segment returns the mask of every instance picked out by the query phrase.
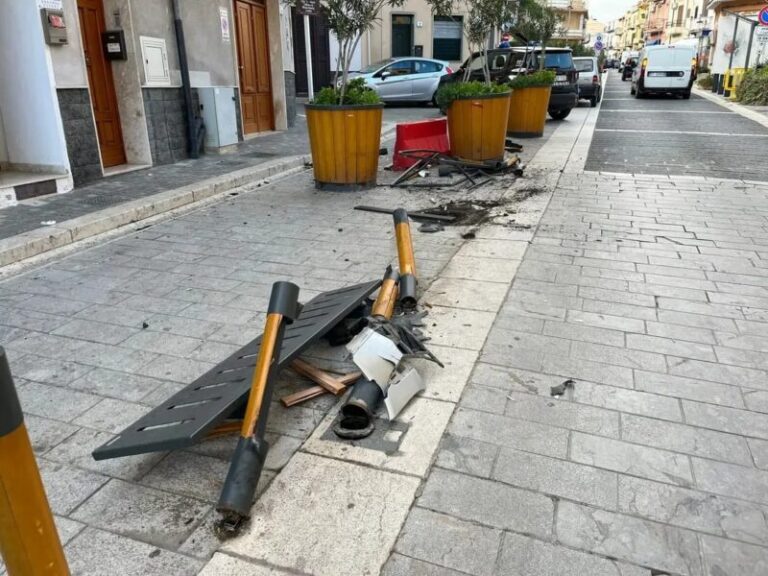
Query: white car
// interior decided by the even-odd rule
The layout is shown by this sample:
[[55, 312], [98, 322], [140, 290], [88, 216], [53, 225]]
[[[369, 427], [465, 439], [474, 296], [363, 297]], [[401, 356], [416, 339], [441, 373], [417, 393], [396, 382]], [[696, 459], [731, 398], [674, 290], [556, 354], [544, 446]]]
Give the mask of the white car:
[[434, 99], [441, 77], [453, 72], [447, 62], [425, 58], [411, 57], [402, 57], [389, 59], [375, 63], [358, 73], [350, 73], [350, 78], [363, 78], [367, 86], [377, 91], [384, 102], [415, 102], [434, 103]]
[[681, 95], [686, 99], [691, 98], [691, 91], [696, 73], [696, 53], [694, 47], [683, 45], [658, 45], [645, 47], [640, 53], [638, 65], [633, 71], [631, 83], [631, 93], [639, 99], [650, 93]]

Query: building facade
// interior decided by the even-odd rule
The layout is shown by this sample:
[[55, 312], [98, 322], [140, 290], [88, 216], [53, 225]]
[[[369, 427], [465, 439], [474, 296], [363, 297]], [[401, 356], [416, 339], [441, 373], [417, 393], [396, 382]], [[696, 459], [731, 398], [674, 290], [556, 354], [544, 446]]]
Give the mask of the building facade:
[[582, 0], [547, 0], [548, 6], [554, 9], [560, 14], [561, 24], [554, 36], [555, 39], [579, 42], [583, 43], [588, 41], [587, 24], [589, 17], [588, 9], [586, 1]]
[[709, 17], [713, 23], [712, 46], [710, 53], [711, 70], [715, 74], [723, 74], [727, 69], [753, 67], [759, 63], [768, 64], [768, 41], [761, 41], [757, 32], [758, 26], [757, 17], [760, 10], [766, 6], [765, 2], [750, 0], [710, 0], [707, 7], [711, 13]]
[[[258, 132], [286, 129], [289, 122], [293, 64], [283, 48], [291, 30], [276, 0], [11, 0], [0, 0], [0, 177], [0, 205], [39, 194], [70, 191], [71, 187], [134, 169], [186, 159], [194, 139], [212, 150], [224, 149]], [[183, 22], [189, 91], [184, 90], [181, 43], [177, 42], [176, 20]], [[184, 93], [191, 97], [189, 108]]]
[[421, 56], [445, 61], [456, 67], [470, 55], [470, 50], [463, 33], [465, 13], [460, 7], [450, 16], [433, 16], [431, 7], [423, 0], [407, 0], [402, 6], [395, 8], [388, 6], [384, 8], [378, 21], [371, 31], [362, 39], [360, 61], [366, 65], [392, 57], [409, 56]]

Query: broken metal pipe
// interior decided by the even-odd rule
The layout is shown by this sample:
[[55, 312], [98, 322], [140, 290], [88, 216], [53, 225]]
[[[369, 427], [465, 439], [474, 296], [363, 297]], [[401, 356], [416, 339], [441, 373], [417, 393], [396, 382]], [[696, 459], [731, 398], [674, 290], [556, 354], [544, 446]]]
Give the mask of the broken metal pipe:
[[393, 217], [395, 225], [396, 240], [400, 272], [400, 293], [399, 297], [400, 303], [404, 308], [413, 309], [417, 303], [417, 275], [408, 215], [405, 209], [400, 208], [394, 211]]

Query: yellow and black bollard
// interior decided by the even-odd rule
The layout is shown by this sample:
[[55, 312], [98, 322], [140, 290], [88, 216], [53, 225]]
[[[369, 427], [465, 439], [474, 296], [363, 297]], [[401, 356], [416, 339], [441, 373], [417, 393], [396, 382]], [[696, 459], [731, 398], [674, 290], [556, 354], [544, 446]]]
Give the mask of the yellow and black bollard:
[[378, 294], [371, 311], [371, 316], [376, 319], [391, 319], [398, 296], [398, 284], [400, 277], [398, 272], [393, 270], [390, 265], [387, 269]]
[[300, 308], [298, 303], [299, 287], [286, 281], [273, 284], [265, 326], [253, 375], [251, 388], [237, 446], [216, 509], [223, 515], [218, 527], [221, 535], [231, 535], [236, 533], [244, 520], [249, 518], [253, 500], [269, 447], [265, 439], [267, 421], [274, 382], [277, 375], [276, 368], [286, 324], [290, 323], [297, 318]]
[[405, 209], [400, 208], [394, 211], [393, 215], [395, 226], [396, 240], [399, 264], [400, 281], [399, 294], [400, 304], [405, 308], [415, 308], [417, 303], [417, 275], [414, 255], [408, 215]]
[[70, 573], [50, 509], [25, 425], [21, 408], [11, 375], [5, 352], [0, 346], [0, 550], [9, 576], [66, 576]]

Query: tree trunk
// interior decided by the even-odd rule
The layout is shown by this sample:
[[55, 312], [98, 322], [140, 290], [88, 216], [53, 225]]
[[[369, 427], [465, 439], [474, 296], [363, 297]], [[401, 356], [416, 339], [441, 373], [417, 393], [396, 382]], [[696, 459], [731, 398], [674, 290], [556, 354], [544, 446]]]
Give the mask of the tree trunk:
[[348, 57], [347, 54], [349, 46], [349, 39], [346, 39], [340, 43], [341, 45], [340, 49], [341, 57], [342, 77], [341, 86], [339, 92], [339, 105], [343, 105], [345, 95], [347, 86], [347, 61]]

